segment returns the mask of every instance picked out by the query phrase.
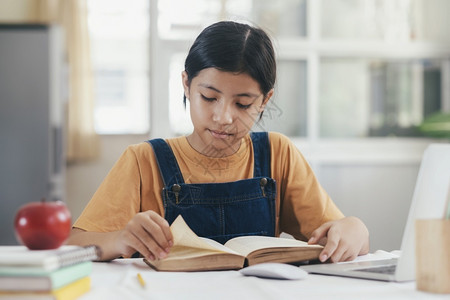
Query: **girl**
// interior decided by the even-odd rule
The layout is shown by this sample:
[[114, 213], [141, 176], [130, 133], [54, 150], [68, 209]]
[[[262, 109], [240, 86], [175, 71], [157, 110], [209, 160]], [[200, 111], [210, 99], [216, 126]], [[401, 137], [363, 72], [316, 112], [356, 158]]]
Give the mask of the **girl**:
[[150, 260], [166, 257], [173, 243], [169, 225], [180, 213], [196, 234], [223, 242], [240, 235], [264, 235], [277, 236], [283, 231], [297, 238], [324, 245], [320, 260], [342, 261], [354, 259], [358, 255], [367, 253], [369, 249], [368, 230], [358, 218], [344, 216], [322, 188], [302, 155], [287, 137], [277, 133], [249, 133], [253, 125], [261, 116], [274, 91], [276, 72], [275, 56], [271, 41], [263, 30], [247, 25], [233, 22], [219, 22], [208, 27], [197, 37], [186, 59], [182, 79], [184, 90], [184, 102], [189, 101], [194, 130], [190, 135], [165, 140], [157, 139], [129, 146], [116, 163], [74, 225], [68, 243], [80, 245], [98, 244], [103, 252], [101, 260], [110, 260], [121, 256], [128, 257], [137, 252]]

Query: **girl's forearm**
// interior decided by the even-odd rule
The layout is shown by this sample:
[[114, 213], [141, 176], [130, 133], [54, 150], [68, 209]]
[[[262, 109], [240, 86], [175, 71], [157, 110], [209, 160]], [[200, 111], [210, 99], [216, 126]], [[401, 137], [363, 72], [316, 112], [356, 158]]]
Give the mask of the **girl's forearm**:
[[117, 248], [116, 242], [119, 231], [111, 232], [88, 232], [77, 228], [73, 228], [70, 236], [66, 242], [67, 245], [75, 245], [82, 246], [95, 245], [99, 247], [101, 251], [100, 261], [108, 261], [117, 258], [121, 256], [121, 254]]

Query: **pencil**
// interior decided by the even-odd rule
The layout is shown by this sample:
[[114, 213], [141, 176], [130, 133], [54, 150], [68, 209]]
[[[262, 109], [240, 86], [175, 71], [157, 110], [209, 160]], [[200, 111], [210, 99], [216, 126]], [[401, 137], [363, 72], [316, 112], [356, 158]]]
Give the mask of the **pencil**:
[[140, 284], [144, 289], [146, 284], [140, 273], [137, 273], [137, 278]]

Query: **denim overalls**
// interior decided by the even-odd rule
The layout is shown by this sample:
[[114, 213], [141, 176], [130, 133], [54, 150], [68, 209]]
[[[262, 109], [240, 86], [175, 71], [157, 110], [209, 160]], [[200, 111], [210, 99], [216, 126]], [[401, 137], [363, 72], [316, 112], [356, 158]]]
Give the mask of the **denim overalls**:
[[245, 235], [254, 235], [275, 236], [275, 208], [276, 186], [275, 181], [270, 176], [270, 146], [267, 132], [251, 133], [254, 152], [254, 178], [239, 180], [234, 182], [216, 183], [185, 184], [176, 159], [169, 145], [163, 139], [154, 139], [148, 141], [153, 147], [163, 180], [164, 186], [162, 193], [163, 204], [165, 209], [165, 219], [171, 224], [180, 213], [188, 225], [199, 236], [210, 238], [222, 243], [234, 237]]

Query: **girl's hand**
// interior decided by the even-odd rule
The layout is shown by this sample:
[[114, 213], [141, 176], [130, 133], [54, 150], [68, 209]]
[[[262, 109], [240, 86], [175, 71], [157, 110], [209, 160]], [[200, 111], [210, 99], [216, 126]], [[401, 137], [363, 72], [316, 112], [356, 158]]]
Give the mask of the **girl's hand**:
[[154, 211], [147, 211], [136, 214], [128, 223], [125, 228], [118, 232], [115, 239], [116, 249], [125, 257], [129, 257], [137, 251], [147, 259], [152, 260], [165, 258], [169, 252], [173, 244], [173, 239], [168, 222], [162, 217]]
[[320, 244], [325, 246], [319, 257], [320, 262], [325, 262], [328, 258], [332, 262], [347, 261], [355, 259], [359, 255], [367, 254], [369, 251], [369, 234], [367, 228], [361, 220], [355, 217], [346, 217], [342, 219], [328, 222], [322, 225], [313, 232], [307, 244]]

